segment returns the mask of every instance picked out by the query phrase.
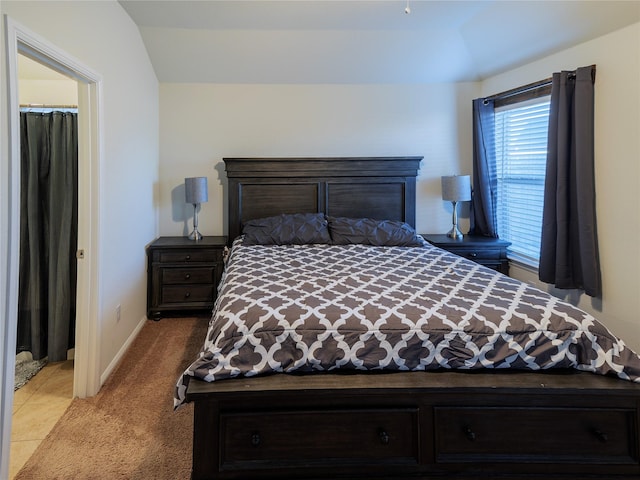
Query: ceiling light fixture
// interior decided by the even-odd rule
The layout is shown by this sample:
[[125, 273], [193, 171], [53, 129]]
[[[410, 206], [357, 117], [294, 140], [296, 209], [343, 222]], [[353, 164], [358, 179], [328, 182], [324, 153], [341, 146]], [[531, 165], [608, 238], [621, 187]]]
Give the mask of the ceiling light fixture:
[[410, 14], [411, 12], [411, 10], [409, 4], [409, 0], [407, 0], [406, 6], [404, 10], [405, 14]]

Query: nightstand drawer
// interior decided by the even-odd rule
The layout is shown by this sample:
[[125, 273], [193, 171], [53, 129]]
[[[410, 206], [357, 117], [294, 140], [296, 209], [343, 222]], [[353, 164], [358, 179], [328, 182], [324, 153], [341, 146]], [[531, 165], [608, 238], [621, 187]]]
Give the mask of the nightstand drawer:
[[160, 267], [162, 285], [179, 284], [205, 284], [209, 283], [213, 284], [215, 281], [215, 267], [195, 267], [185, 268], [165, 267], [167, 268]]
[[157, 257], [157, 261], [164, 264], [171, 263], [186, 263], [209, 262], [214, 262], [222, 259], [222, 250], [181, 249], [179, 250], [160, 250], [156, 252]]
[[223, 236], [206, 236], [196, 242], [185, 237], [159, 237], [147, 246], [147, 314], [148, 318], [157, 320], [164, 316], [180, 316], [194, 312], [210, 315], [214, 304], [224, 268], [224, 259], [228, 238]]
[[462, 239], [453, 239], [443, 234], [422, 234], [423, 238], [432, 244], [438, 247], [457, 255], [498, 271], [504, 274], [508, 275], [509, 267], [509, 261], [507, 257], [507, 249], [510, 244], [510, 242], [495, 238], [473, 236], [471, 235], [464, 235]]
[[470, 250], [461, 248], [462, 249], [450, 248], [451, 252], [463, 257], [476, 261], [481, 260], [497, 260], [501, 259], [501, 249], [474, 249]]
[[175, 304], [189, 302], [213, 302], [214, 294], [214, 284], [209, 285], [172, 286], [164, 286], [162, 289], [162, 304]]

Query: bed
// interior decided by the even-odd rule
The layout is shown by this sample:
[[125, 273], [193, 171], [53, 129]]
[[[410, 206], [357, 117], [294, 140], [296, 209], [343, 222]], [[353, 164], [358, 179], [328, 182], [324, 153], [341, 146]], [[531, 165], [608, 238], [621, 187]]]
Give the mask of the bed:
[[365, 158], [225, 158], [228, 187], [228, 227], [231, 251], [203, 350], [176, 385], [176, 408], [183, 402], [194, 402], [192, 479], [475, 478], [640, 479], [640, 358], [589, 315], [500, 273], [420, 242], [415, 230], [416, 179], [421, 157]]

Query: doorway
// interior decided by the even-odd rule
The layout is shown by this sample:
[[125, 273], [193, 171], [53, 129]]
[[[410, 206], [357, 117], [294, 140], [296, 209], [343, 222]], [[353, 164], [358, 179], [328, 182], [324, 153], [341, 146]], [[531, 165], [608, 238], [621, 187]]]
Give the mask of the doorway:
[[20, 202], [19, 195], [20, 152], [18, 78], [18, 54], [23, 55], [76, 81], [78, 98], [78, 219], [78, 249], [83, 259], [77, 263], [77, 316], [75, 340], [75, 365], [73, 377], [73, 395], [82, 398], [96, 394], [100, 386], [98, 327], [99, 311], [99, 240], [98, 236], [99, 220], [101, 132], [101, 100], [102, 78], [79, 61], [46, 40], [5, 16], [5, 41], [7, 92], [6, 125], [8, 155], [0, 158], [1, 183], [0, 198], [3, 207], [0, 211], [0, 249], [2, 282], [6, 287], [0, 290], [0, 302], [5, 320], [0, 327], [0, 356], [3, 362], [0, 403], [0, 478], [7, 478], [9, 466], [10, 443], [17, 318], [18, 275]]
[[19, 297], [16, 362], [16, 385], [26, 382], [44, 362], [55, 363], [72, 359], [75, 340], [76, 300], [76, 273], [78, 180], [77, 175], [77, 120], [78, 86], [77, 81], [23, 55], [18, 55], [18, 67], [20, 112], [21, 160], [20, 185], [20, 229]]

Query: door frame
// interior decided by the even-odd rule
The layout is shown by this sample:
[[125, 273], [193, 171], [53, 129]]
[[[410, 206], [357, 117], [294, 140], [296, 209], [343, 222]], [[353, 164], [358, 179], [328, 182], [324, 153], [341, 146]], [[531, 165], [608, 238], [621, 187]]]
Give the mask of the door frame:
[[20, 134], [17, 56], [22, 54], [77, 81], [78, 89], [78, 250], [84, 250], [84, 259], [78, 260], [77, 283], [74, 382], [74, 397], [82, 398], [96, 394], [100, 387], [99, 315], [100, 309], [99, 280], [100, 170], [102, 154], [102, 77], [75, 58], [5, 15], [4, 21], [6, 65], [7, 111], [8, 159], [0, 159], [0, 171], [8, 173], [2, 183], [1, 199], [6, 206], [0, 212], [0, 226], [6, 233], [0, 239], [0, 255], [7, 259], [1, 272], [5, 286], [0, 289], [0, 303], [4, 322], [0, 322], [0, 333], [4, 340], [0, 342], [0, 356], [4, 367], [0, 372], [2, 389], [0, 395], [0, 478], [7, 478], [9, 461], [17, 325], [19, 236], [20, 214]]

